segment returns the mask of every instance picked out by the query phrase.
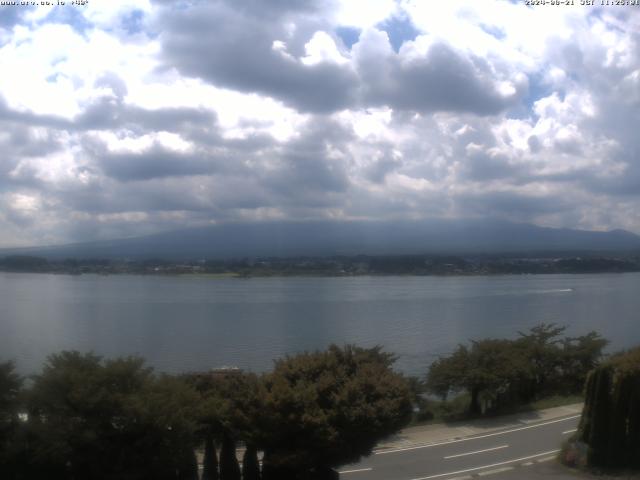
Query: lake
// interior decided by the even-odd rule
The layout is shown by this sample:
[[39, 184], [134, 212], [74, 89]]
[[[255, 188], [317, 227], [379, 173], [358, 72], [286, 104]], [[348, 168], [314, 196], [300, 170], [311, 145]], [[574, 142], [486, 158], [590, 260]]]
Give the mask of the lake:
[[14, 359], [21, 373], [37, 372], [48, 354], [65, 349], [91, 351], [107, 356], [140, 354], [159, 370], [170, 372], [192, 371], [230, 365], [258, 372], [270, 369], [273, 358], [306, 350], [321, 349], [332, 343], [354, 343], [361, 346], [382, 345], [399, 356], [396, 368], [410, 374], [424, 374], [432, 360], [451, 351], [461, 341], [491, 337], [511, 337], [541, 322], [553, 322], [568, 326], [567, 334], [580, 335], [595, 330], [611, 341], [610, 351], [640, 344], [640, 274], [549, 275], [442, 277], [256, 278], [247, 279], [199, 277], [60, 275], [0, 273], [0, 360]]

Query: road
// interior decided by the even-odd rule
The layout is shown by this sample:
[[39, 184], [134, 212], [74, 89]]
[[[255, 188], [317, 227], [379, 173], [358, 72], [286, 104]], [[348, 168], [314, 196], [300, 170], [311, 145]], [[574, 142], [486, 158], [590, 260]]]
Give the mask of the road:
[[555, 457], [563, 440], [576, 430], [580, 415], [571, 415], [566, 417], [535, 423], [525, 424], [504, 430], [473, 436], [438, 442], [428, 445], [419, 445], [393, 449], [380, 450], [358, 463], [341, 468], [340, 475], [341, 480], [448, 480], [481, 476], [508, 471], [515, 467], [532, 465]]

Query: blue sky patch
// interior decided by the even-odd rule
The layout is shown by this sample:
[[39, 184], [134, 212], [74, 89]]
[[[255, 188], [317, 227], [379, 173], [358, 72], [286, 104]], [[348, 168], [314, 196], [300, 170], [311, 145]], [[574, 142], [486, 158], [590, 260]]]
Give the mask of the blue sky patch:
[[506, 36], [505, 32], [501, 29], [492, 25], [480, 24], [480, 28], [485, 32], [497, 39], [500, 40], [504, 39]]
[[[529, 87], [527, 95], [522, 98], [527, 108], [532, 111], [534, 103], [542, 98], [548, 97], [553, 94], [554, 90], [551, 85], [544, 81], [542, 72], [528, 75], [529, 83]], [[558, 93], [563, 99], [564, 95], [564, 91], [558, 91]]]
[[420, 33], [414, 26], [410, 19], [405, 16], [400, 17], [398, 16], [394, 16], [377, 25], [377, 28], [385, 31], [389, 38], [391, 45], [397, 53], [404, 42], [414, 40]]
[[83, 35], [94, 26], [93, 24], [86, 19], [81, 13], [81, 9], [75, 8], [69, 8], [65, 6], [56, 6], [52, 8], [50, 13], [38, 23], [45, 24], [49, 23], [64, 24], [71, 26], [73, 30]]
[[336, 30], [336, 34], [340, 37], [347, 48], [351, 49], [352, 46], [358, 41], [360, 33], [360, 29], [349, 27], [338, 27]]
[[126, 15], [122, 17], [121, 22], [122, 27], [124, 31], [131, 35], [139, 33], [144, 30], [144, 11], [136, 9]]

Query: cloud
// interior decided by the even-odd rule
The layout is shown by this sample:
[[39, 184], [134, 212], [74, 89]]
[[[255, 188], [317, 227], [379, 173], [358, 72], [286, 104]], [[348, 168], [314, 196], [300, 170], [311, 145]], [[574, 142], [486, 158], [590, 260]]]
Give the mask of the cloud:
[[288, 52], [286, 44], [295, 34], [288, 31], [279, 18], [270, 23], [263, 17], [256, 16], [256, 10], [248, 8], [236, 9], [219, 1], [200, 5], [190, 9], [177, 11], [170, 6], [161, 17], [163, 52], [167, 66], [176, 66], [184, 74], [206, 79], [217, 85], [242, 91], [260, 93], [284, 100], [289, 104], [303, 111], [327, 112], [343, 108], [351, 103], [356, 77], [350, 70], [330, 61], [325, 61], [308, 65]]
[[154, 144], [150, 149], [140, 153], [103, 153], [98, 160], [102, 171], [109, 177], [122, 181], [148, 180], [153, 178], [174, 177], [192, 175], [199, 175], [213, 172], [213, 165], [204, 158], [198, 155], [192, 155], [170, 151]]
[[[485, 59], [458, 51], [440, 40], [424, 49], [425, 37], [416, 41], [406, 38], [398, 53], [392, 49], [387, 33], [372, 27], [363, 31], [357, 43], [348, 51], [339, 49], [330, 19], [310, 16], [310, 12], [286, 10], [280, 17], [258, 17], [253, 10], [232, 7], [225, 2], [218, 1], [180, 10], [167, 6], [158, 20], [162, 28], [161, 42], [166, 65], [177, 68], [186, 75], [201, 78], [216, 85], [270, 96], [304, 112], [325, 113], [350, 108], [364, 108], [384, 105], [396, 109], [415, 111], [468, 111], [483, 115], [495, 114], [514, 104], [524, 92], [522, 77], [501, 79], [496, 76], [491, 66]], [[325, 53], [310, 61], [321, 39]], [[396, 23], [388, 21], [395, 33]]]
[[378, 0], [364, 5], [342, 0], [294, 1], [222, 0], [182, 2], [131, 0], [123, 2], [96, 2], [72, 15], [48, 15], [40, 9], [10, 9], [0, 25], [0, 70], [14, 73], [0, 77], [0, 245], [55, 243], [141, 234], [214, 222], [329, 219], [503, 218], [560, 227], [640, 229], [640, 138], [636, 132], [640, 119], [640, 12], [636, 9], [530, 9], [518, 3], [488, 1], [482, 4], [454, 0], [427, 7], [424, 2]]
[[499, 91], [501, 86], [494, 77], [489, 64], [481, 58], [468, 58], [445, 43], [439, 42], [429, 45], [426, 50], [412, 40], [401, 47], [399, 54], [393, 51], [386, 33], [372, 28], [362, 34], [359, 42], [353, 47], [353, 53], [364, 91], [363, 105], [381, 105], [403, 110], [427, 112], [432, 111], [449, 111], [472, 112], [481, 115], [495, 114], [514, 104], [519, 98], [522, 85], [504, 84], [504, 92]]

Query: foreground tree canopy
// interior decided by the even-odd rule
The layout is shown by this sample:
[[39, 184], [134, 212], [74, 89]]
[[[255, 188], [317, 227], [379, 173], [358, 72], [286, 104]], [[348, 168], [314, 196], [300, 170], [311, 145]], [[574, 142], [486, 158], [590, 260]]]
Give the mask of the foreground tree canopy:
[[509, 405], [527, 402], [551, 394], [576, 394], [581, 392], [588, 372], [598, 364], [607, 341], [594, 332], [580, 337], [560, 337], [567, 328], [549, 324], [540, 324], [513, 340], [501, 339], [486, 339], [472, 342], [469, 346], [461, 345], [450, 355], [439, 359], [431, 365], [427, 377], [426, 386], [430, 392], [445, 398], [452, 393], [466, 392], [470, 395], [469, 412], [475, 414]]
[[[408, 422], [411, 414], [411, 395], [406, 380], [391, 369], [394, 358], [377, 348], [367, 349], [331, 346], [328, 350], [288, 357], [276, 362], [273, 372], [260, 376], [240, 373], [225, 375], [203, 373], [176, 377], [156, 374], [137, 357], [106, 360], [92, 354], [64, 352], [51, 356], [28, 388], [24, 388], [11, 363], [0, 364], [0, 478], [10, 480], [38, 478], [56, 479], [196, 480], [198, 476], [195, 449], [205, 450], [203, 478], [224, 480], [285, 479], [335, 478], [331, 468], [367, 455], [380, 439], [395, 432]], [[244, 446], [244, 473], [240, 470], [236, 450], [240, 441]], [[258, 451], [264, 452], [262, 475], [257, 457]]]
[[585, 406], [576, 438], [588, 445], [587, 456], [588, 464], [599, 467], [640, 468], [640, 347], [613, 357], [590, 373], [587, 380]]
[[[298, 472], [311, 472], [355, 461], [371, 452], [380, 439], [397, 431], [409, 422], [412, 410], [411, 395], [407, 382], [390, 368], [395, 358], [377, 348], [367, 350], [349, 346], [343, 349], [333, 346], [326, 351], [289, 357], [277, 362], [274, 371], [265, 378], [266, 431], [270, 433], [263, 440], [266, 467], [280, 470], [278, 478], [285, 478], [291, 473], [280, 471], [281, 468], [292, 468]], [[310, 478], [308, 474], [298, 478]]]
[[41, 373], [35, 377], [31, 388], [25, 391], [25, 401], [20, 409], [29, 416], [19, 432], [17, 449], [22, 461], [16, 471], [17, 478], [81, 479], [124, 478], [155, 479], [174, 478], [174, 474], [183, 473], [189, 469], [188, 461], [195, 445], [196, 416], [199, 408], [197, 393], [174, 377], [153, 375], [140, 358], [123, 358], [106, 361], [95, 355], [75, 352], [63, 352], [49, 357]]

